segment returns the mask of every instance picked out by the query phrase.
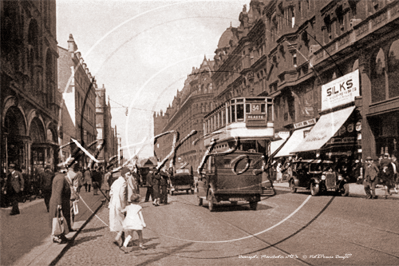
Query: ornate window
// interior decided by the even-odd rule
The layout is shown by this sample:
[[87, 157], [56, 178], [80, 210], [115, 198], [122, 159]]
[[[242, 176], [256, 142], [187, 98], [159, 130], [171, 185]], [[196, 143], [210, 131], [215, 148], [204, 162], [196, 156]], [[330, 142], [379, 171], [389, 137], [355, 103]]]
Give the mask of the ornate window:
[[385, 58], [384, 51], [380, 48], [377, 53], [375, 53], [372, 57], [370, 66], [371, 72], [371, 86], [372, 90], [371, 91], [372, 101], [373, 103], [385, 100], [386, 98], [386, 90], [385, 92], [386, 84], [385, 76], [386, 74], [386, 62]]
[[389, 92], [389, 96], [387, 97], [391, 98], [399, 96], [399, 88], [398, 83], [399, 85], [399, 40], [395, 40], [390, 47], [388, 55], [388, 74]]

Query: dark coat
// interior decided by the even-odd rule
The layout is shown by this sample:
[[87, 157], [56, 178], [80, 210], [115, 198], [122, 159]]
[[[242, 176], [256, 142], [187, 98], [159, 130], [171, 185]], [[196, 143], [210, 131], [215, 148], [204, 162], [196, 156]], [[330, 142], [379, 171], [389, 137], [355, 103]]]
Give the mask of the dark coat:
[[24, 179], [21, 172], [11, 169], [8, 181], [9, 181], [9, 189], [13, 189], [14, 191], [14, 192], [18, 193], [22, 190], [24, 190]]
[[363, 167], [365, 167], [365, 180], [368, 182], [374, 182], [375, 179], [378, 179], [378, 176], [379, 170], [376, 164], [373, 162], [370, 166], [367, 164]]
[[150, 188], [153, 184], [153, 171], [151, 171], [147, 174], [146, 178], [147, 186], [150, 186]]
[[161, 177], [159, 173], [155, 173], [157, 174], [153, 174], [152, 184], [153, 186], [153, 194], [154, 198], [159, 198], [160, 196], [160, 183]]
[[41, 175], [40, 186], [41, 190], [46, 191], [51, 191], [52, 187], [52, 183], [55, 176], [53, 172], [49, 169], [46, 169], [42, 176]]
[[51, 224], [52, 218], [56, 217], [57, 213], [57, 206], [61, 204], [63, 214], [68, 224], [69, 228], [71, 228], [70, 221], [70, 200], [71, 194], [70, 185], [66, 179], [66, 174], [62, 173], [57, 173], [53, 179], [52, 190], [52, 194], [50, 199], [49, 214], [50, 222]]

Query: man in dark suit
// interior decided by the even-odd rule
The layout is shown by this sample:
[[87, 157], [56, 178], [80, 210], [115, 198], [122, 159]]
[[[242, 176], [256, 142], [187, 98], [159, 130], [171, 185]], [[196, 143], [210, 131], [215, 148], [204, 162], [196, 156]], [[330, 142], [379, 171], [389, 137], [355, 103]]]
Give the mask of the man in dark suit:
[[[366, 161], [364, 178], [364, 189], [366, 193], [366, 198], [369, 199], [374, 199], [376, 198], [375, 191], [376, 185], [378, 184], [379, 180], [378, 176], [379, 170], [376, 164], [375, 164], [370, 156], [368, 156], [365, 161]], [[370, 192], [371, 189], [371, 194]]]
[[146, 177], [147, 189], [147, 190], [145, 198], [145, 202], [148, 202], [151, 195], [151, 199], [154, 200], [153, 194], [152, 181], [153, 177], [153, 173], [154, 169], [151, 169], [148, 173]]
[[52, 183], [55, 175], [54, 174], [51, 170], [49, 166], [46, 166], [45, 170], [42, 176], [41, 175], [40, 186], [41, 191], [42, 189], [43, 198], [44, 196], [44, 200], [46, 207], [48, 213], [49, 211], [49, 204], [51, 196]]
[[9, 167], [10, 174], [8, 180], [8, 186], [7, 193], [9, 193], [9, 196], [12, 202], [12, 211], [11, 209], [10, 215], [15, 215], [20, 214], [20, 213], [18, 205], [18, 201], [20, 197], [20, 193], [24, 190], [24, 180], [21, 172], [20, 172], [16, 170], [17, 168], [14, 164], [10, 164]]

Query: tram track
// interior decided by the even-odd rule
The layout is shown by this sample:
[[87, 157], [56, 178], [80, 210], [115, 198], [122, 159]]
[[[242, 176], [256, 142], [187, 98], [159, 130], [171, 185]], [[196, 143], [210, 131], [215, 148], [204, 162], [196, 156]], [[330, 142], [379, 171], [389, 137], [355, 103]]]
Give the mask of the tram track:
[[[275, 243], [271, 243], [251, 233], [240, 227], [233, 224], [226, 220], [219, 217], [209, 212], [205, 211], [204, 210], [204, 214], [210, 215], [220, 221], [227, 224], [256, 239], [268, 245], [268, 246], [260, 249], [251, 251], [244, 254], [238, 254], [226, 256], [211, 257], [205, 258], [198, 257], [184, 256], [174, 254], [172, 255], [183, 257], [181, 258], [204, 259], [223, 259], [236, 257], [240, 255], [248, 255], [265, 250], [271, 248], [278, 251], [284, 253], [287, 257], [293, 254], [276, 246], [284, 242], [305, 229], [315, 234], [322, 235], [327, 238], [354, 245], [371, 251], [378, 252], [399, 259], [399, 256], [385, 251], [377, 248], [372, 247], [359, 243], [350, 240], [336, 234], [329, 234], [327, 231], [313, 228], [311, 229], [307, 227], [314, 222], [328, 207], [332, 203], [336, 196], [332, 196], [331, 198], [318, 214], [307, 223], [304, 225], [293, 220], [292, 219], [288, 221], [289, 223], [301, 226], [301, 228], [289, 236]], [[395, 235], [399, 235], [399, 233], [389, 230], [378, 228], [374, 228], [366, 226], [368, 229], [372, 229], [377, 231]], [[185, 200], [176, 199], [178, 200], [173, 201], [178, 203], [197, 207], [197, 205]], [[313, 265], [299, 258], [291, 258], [303, 264], [310, 265]], [[239, 204], [236, 206], [245, 205], [247, 204]], [[361, 226], [365, 226], [363, 223]]]
[[[216, 259], [220, 259], [237, 258], [239, 255], [244, 256], [248, 255], [265, 250], [271, 248], [275, 250], [284, 254], [286, 258], [290, 258], [299, 262], [304, 265], [314, 265], [310, 263], [303, 260], [289, 252], [283, 249], [276, 246], [276, 244], [273, 244], [257, 236], [238, 226], [237, 226], [230, 222], [224, 219], [222, 219], [211, 213], [204, 210], [204, 214], [209, 215], [218, 220], [240, 231], [249, 236], [251, 236], [259, 241], [260, 241], [267, 245], [267, 247], [265, 247], [245, 253], [236, 254], [227, 256], [205, 257], [186, 256], [174, 254], [168, 254], [170, 255], [177, 256], [182, 258], [191, 259], [200, 259], [204, 260], [207, 259], [211, 260]], [[177, 199], [178, 200], [172, 201], [181, 204], [198, 207], [198, 206], [190, 202]], [[156, 231], [152, 230], [155, 233], [160, 236], [171, 238], [177, 240], [183, 240], [180, 239], [161, 234]], [[198, 242], [196, 241], [185, 240], [183, 241], [190, 242]], [[239, 204], [236, 206], [245, 205], [243, 204]]]

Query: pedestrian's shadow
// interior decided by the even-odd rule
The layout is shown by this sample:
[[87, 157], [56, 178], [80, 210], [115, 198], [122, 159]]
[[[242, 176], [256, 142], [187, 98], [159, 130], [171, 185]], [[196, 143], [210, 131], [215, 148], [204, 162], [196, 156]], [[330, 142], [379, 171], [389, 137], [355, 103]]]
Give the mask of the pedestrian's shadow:
[[[159, 239], [157, 238], [153, 238], [145, 239], [144, 237], [143, 242], [145, 243], [143, 243], [146, 249], [154, 249], [161, 243], [156, 243], [148, 244], [146, 243], [150, 242], [155, 239]], [[138, 251], [139, 247], [139, 244], [138, 239], [134, 239], [136, 240], [131, 241], [128, 246], [131, 247], [136, 247], [133, 250], [137, 249]]]
[[71, 246], [76, 246], [85, 242], [92, 241], [100, 237], [104, 237], [101, 235], [96, 235], [94, 236], [88, 236], [77, 239], [74, 240]]
[[85, 233], [86, 233], [98, 231], [102, 230], [107, 227], [104, 226], [103, 227], [93, 228], [88, 229], [84, 229], [80, 232]]

